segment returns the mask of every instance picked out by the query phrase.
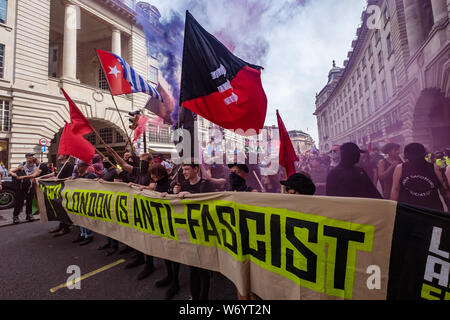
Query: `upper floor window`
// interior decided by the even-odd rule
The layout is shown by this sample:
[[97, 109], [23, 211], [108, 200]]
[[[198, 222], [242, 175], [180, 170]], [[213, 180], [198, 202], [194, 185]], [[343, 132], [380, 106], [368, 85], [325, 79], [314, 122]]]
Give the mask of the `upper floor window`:
[[390, 56], [391, 55], [393, 51], [392, 44], [391, 34], [388, 34], [386, 41], [387, 41], [387, 46], [388, 56]]
[[98, 70], [98, 87], [103, 90], [109, 90], [109, 87], [107, 79], [105, 75], [102, 67], [99, 67]]
[[0, 100], [0, 131], [3, 132], [9, 132], [10, 130], [10, 102], [7, 100]]
[[396, 90], [398, 85], [397, 80], [396, 70], [394, 67], [391, 71], [391, 76], [393, 89]]
[[383, 13], [384, 21], [385, 24], [389, 21], [390, 17], [388, 8], [386, 5], [386, 8], [385, 8]]
[[4, 78], [4, 67], [5, 61], [4, 57], [5, 53], [5, 46], [2, 44], [0, 44], [0, 78]]
[[378, 54], [378, 60], [379, 70], [383, 69], [384, 65], [383, 60], [383, 55], [381, 49]]
[[7, 0], [0, 0], [0, 23], [6, 24], [7, 10]]
[[158, 69], [152, 66], [150, 66], [149, 79], [150, 81], [154, 83], [158, 83]]
[[378, 43], [381, 39], [381, 34], [379, 29], [378, 28], [375, 32], [375, 43], [378, 44]]

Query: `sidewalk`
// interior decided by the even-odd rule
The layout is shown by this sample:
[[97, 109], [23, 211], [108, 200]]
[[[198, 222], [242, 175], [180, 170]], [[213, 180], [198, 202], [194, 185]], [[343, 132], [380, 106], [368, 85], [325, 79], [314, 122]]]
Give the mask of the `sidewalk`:
[[[0, 228], [6, 226], [13, 225], [13, 208], [9, 209], [0, 211]], [[20, 223], [30, 223], [26, 220], [25, 209], [25, 205], [24, 208], [20, 214], [19, 217]], [[37, 214], [32, 216], [34, 220], [30, 222], [39, 221], [40, 221], [40, 216], [41, 215]]]

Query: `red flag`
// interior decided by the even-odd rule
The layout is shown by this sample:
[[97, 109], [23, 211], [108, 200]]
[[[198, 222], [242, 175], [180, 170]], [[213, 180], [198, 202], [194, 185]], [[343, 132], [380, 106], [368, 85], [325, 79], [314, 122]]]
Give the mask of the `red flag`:
[[[186, 21], [182, 71], [180, 101], [182, 106], [218, 125], [226, 129], [235, 130], [241, 129], [245, 131], [253, 129], [256, 133], [263, 128], [265, 122], [267, 110], [267, 98], [261, 82], [261, 67], [246, 62], [232, 54], [228, 49], [198, 23], [190, 13], [186, 11]], [[238, 134], [244, 134], [237, 130]]]
[[286, 169], [287, 178], [292, 174], [296, 173], [295, 166], [294, 162], [299, 161], [299, 159], [296, 154], [291, 140], [284, 124], [279, 114], [278, 110], [276, 111], [279, 129], [280, 143], [279, 160], [279, 164]]
[[145, 130], [146, 125], [149, 119], [149, 118], [145, 116], [141, 116], [138, 121], [138, 125], [136, 129], [135, 130], [135, 136], [133, 142], [137, 141], [144, 132]]
[[58, 155], [69, 155], [80, 159], [84, 162], [89, 163], [92, 159], [95, 153], [95, 148], [83, 136], [93, 131], [88, 121], [64, 90], [65, 89], [61, 89], [66, 99], [69, 103], [70, 111], [71, 123], [66, 122], [59, 145]]

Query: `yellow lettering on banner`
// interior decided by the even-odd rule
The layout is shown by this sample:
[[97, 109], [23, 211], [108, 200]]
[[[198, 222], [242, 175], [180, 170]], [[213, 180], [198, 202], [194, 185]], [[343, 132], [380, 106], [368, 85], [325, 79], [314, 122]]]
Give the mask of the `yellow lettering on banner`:
[[72, 214], [85, 216], [91, 219], [96, 219], [109, 222], [113, 222], [111, 208], [112, 210], [112, 200], [115, 192], [84, 190], [65, 190], [63, 194], [64, 206], [67, 211]]
[[[122, 192], [109, 192], [86, 190], [65, 190], [63, 194], [63, 203], [69, 213], [105, 221], [114, 221], [123, 226], [132, 228], [140, 232], [178, 241], [177, 228], [186, 228], [191, 244], [220, 248], [241, 262], [251, 261], [259, 266], [289, 279], [301, 286], [318, 292], [347, 299], [352, 299], [357, 255], [358, 251], [373, 251], [374, 226], [330, 219], [321, 215], [294, 212], [284, 209], [246, 205], [233, 202], [217, 200], [209, 201], [201, 201], [183, 200], [184, 213], [175, 213], [169, 200], [153, 198]], [[424, 285], [422, 295], [430, 296], [431, 287]]]
[[129, 207], [128, 203], [129, 195], [128, 193], [119, 192], [115, 194], [114, 206], [115, 218], [116, 222], [123, 226], [130, 227], [130, 220]]
[[[440, 300], [439, 295], [440, 297], [441, 291], [441, 290], [425, 283], [423, 283], [421, 293], [421, 298], [428, 300]], [[437, 296], [431, 294], [433, 293], [437, 295]]]
[[132, 209], [133, 215], [133, 228], [139, 231], [160, 236], [161, 237], [178, 241], [178, 237], [175, 231], [174, 224], [173, 208], [170, 204], [170, 201], [150, 198], [140, 195], [133, 195]]

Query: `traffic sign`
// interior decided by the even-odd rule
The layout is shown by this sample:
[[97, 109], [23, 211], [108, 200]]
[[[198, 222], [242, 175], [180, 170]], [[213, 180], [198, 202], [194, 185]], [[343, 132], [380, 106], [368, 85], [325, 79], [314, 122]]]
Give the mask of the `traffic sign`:
[[46, 147], [44, 146], [41, 147], [41, 152], [46, 152]]
[[43, 146], [47, 146], [48, 142], [49, 141], [45, 138], [40, 138], [39, 141], [39, 145]]

